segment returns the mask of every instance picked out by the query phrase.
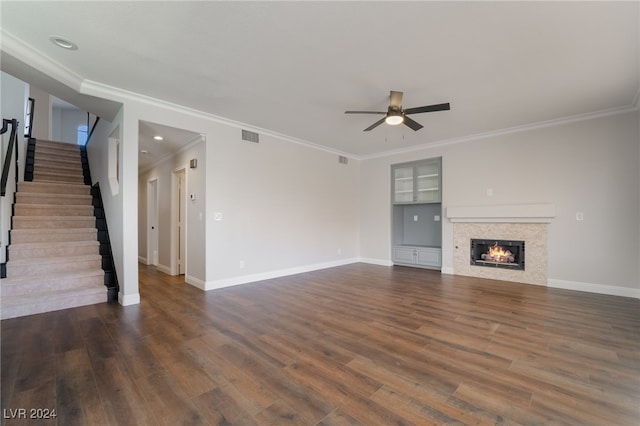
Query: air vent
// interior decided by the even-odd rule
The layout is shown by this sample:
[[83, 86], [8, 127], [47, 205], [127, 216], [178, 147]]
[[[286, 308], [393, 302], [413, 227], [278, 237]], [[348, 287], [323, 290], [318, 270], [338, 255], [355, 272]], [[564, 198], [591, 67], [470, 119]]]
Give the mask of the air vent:
[[242, 130], [242, 140], [251, 142], [255, 143], [259, 143], [259, 134], [257, 133], [246, 130]]
[[348, 158], [345, 156], [339, 155], [338, 159], [340, 164], [348, 164]]

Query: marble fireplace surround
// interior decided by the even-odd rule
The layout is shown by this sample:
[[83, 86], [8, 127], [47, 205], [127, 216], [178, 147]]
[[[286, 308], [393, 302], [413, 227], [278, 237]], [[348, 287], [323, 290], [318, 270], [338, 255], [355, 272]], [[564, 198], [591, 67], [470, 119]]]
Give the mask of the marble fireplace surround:
[[[453, 274], [547, 286], [548, 254], [548, 225], [555, 216], [555, 204], [513, 204], [509, 205], [465, 206], [447, 207], [447, 217], [453, 224]], [[470, 265], [470, 242], [472, 238], [482, 239], [525, 240], [525, 271]]]

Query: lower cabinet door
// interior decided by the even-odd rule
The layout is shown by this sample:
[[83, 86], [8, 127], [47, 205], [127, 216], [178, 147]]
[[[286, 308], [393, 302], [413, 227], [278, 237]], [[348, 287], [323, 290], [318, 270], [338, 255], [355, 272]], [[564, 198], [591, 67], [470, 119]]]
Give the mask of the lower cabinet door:
[[441, 267], [441, 248], [417, 248], [417, 264], [426, 266], [435, 267]]
[[398, 262], [415, 264], [416, 260], [415, 259], [415, 249], [406, 247], [393, 247], [393, 260]]

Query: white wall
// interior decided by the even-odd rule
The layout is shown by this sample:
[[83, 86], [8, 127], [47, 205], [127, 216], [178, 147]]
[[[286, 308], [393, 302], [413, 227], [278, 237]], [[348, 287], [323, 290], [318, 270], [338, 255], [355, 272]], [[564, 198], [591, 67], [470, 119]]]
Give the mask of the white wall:
[[[52, 139], [56, 141], [65, 142], [73, 144], [77, 144], [77, 130], [80, 125], [87, 125], [87, 113], [78, 109], [62, 108], [54, 107], [52, 110]], [[93, 125], [93, 121], [89, 124]]]
[[[24, 169], [26, 146], [26, 141], [24, 137], [24, 125], [27, 102], [29, 95], [29, 85], [26, 83], [8, 74], [0, 72], [0, 91], [1, 95], [0, 112], [1, 119], [16, 119], [20, 122], [17, 130], [18, 142], [18, 155], [19, 163], [18, 180], [24, 180]], [[11, 172], [8, 178], [5, 198], [0, 196], [0, 263], [6, 262], [6, 247], [8, 244], [8, 234], [11, 224], [11, 216], [13, 201], [13, 194], [16, 190], [15, 185], [15, 168], [12, 164]], [[0, 174], [3, 168], [11, 131], [11, 125], [8, 131], [1, 136], [0, 151]]]
[[34, 99], [34, 120], [32, 132], [32, 137], [38, 139], [52, 140], [52, 96], [48, 93], [35, 86], [30, 86], [30, 97]]
[[[640, 228], [640, 191], [638, 165], [639, 148], [638, 113], [632, 112], [540, 128], [379, 158], [362, 161], [361, 256], [384, 263], [389, 261], [390, 225], [389, 193], [390, 189], [390, 164], [439, 156], [443, 156], [443, 209], [449, 206], [533, 203], [555, 203], [557, 216], [549, 228], [549, 281], [551, 285], [573, 287], [593, 284], [601, 290], [607, 286], [638, 290], [640, 286], [640, 274], [638, 269]], [[452, 224], [445, 220], [443, 224], [443, 270], [452, 270]], [[584, 221], [575, 221], [576, 212], [584, 212]], [[487, 196], [487, 188], [493, 188], [493, 196]]]
[[[100, 121], [90, 142], [87, 146], [87, 151], [93, 184], [99, 183], [101, 191], [115, 266], [120, 287], [119, 296], [119, 302], [124, 305], [139, 303], [137, 260], [137, 214], [133, 218], [125, 216], [137, 209], [137, 123], [126, 118], [123, 107], [111, 124], [104, 120]], [[109, 179], [109, 141], [112, 137], [121, 141], [118, 160], [120, 165], [118, 177], [119, 186], [117, 191], [112, 191]], [[135, 175], [131, 176], [131, 170], [134, 166]]]
[[[149, 181], [157, 179], [158, 183], [158, 207], [159, 214], [157, 226], [159, 237], [159, 269], [167, 273], [177, 274], [173, 260], [176, 256], [175, 249], [177, 235], [172, 230], [172, 215], [176, 215], [175, 206], [177, 202], [173, 189], [174, 183], [174, 170], [179, 169], [186, 169], [186, 186], [185, 190], [187, 194], [195, 194], [196, 199], [186, 201], [186, 270], [185, 277], [187, 282], [204, 283], [206, 278], [205, 268], [206, 258], [204, 207], [206, 200], [205, 172], [206, 168], [206, 143], [200, 140], [196, 143], [190, 143], [173, 156], [164, 159], [139, 175], [138, 186], [138, 256], [150, 262], [150, 255], [147, 251], [147, 233], [149, 229], [147, 222], [147, 186]], [[194, 170], [189, 167], [189, 159], [197, 158], [198, 164]], [[199, 213], [203, 213], [202, 220]]]
[[[207, 262], [208, 286], [213, 287], [239, 283], [256, 279], [353, 261], [358, 258], [359, 242], [358, 223], [359, 219], [358, 162], [351, 159], [348, 165], [339, 164], [337, 155], [262, 134], [259, 145], [240, 141], [240, 129], [226, 128], [213, 138], [214, 148], [207, 151], [208, 163], [212, 176], [208, 177], [207, 186], [211, 201], [207, 208], [208, 218], [207, 238], [214, 243]], [[222, 221], [211, 220], [214, 212], [222, 213]]]

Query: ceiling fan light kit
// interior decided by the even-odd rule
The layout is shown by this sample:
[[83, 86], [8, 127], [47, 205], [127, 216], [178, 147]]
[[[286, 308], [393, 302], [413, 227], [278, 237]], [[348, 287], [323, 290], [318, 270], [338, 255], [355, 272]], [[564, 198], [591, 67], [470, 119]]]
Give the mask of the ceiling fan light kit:
[[375, 111], [345, 111], [345, 114], [384, 114], [384, 117], [365, 129], [363, 131], [369, 131], [383, 123], [391, 125], [398, 125], [403, 123], [415, 131], [420, 130], [423, 126], [406, 115], [412, 114], [450, 110], [450, 104], [446, 103], [405, 109], [402, 108], [402, 102], [403, 92], [390, 91], [390, 103], [387, 112]]
[[389, 109], [387, 113], [385, 118], [385, 122], [390, 125], [396, 125], [400, 124], [404, 122], [404, 117], [402, 113], [399, 108], [391, 107], [389, 107]]

